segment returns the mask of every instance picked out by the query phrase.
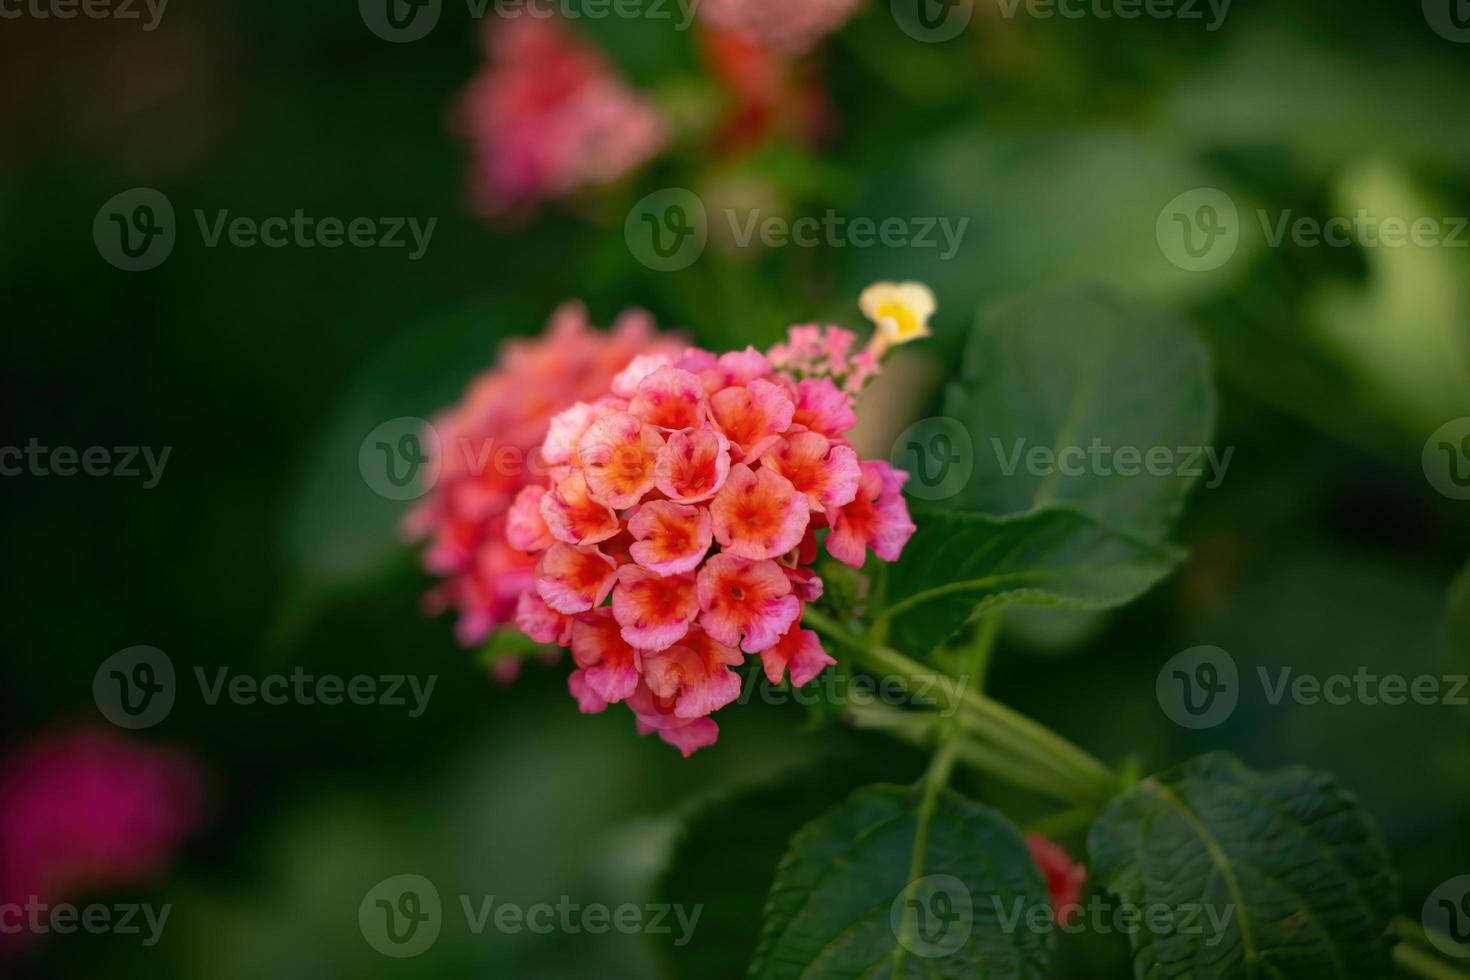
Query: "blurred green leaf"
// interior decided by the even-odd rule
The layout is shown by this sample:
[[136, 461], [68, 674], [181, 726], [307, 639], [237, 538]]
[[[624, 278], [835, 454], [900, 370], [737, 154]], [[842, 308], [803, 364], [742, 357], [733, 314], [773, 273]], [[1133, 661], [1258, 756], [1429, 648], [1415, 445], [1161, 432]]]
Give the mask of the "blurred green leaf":
[[[760, 943], [749, 973], [751, 980], [798, 978], [828, 980], [889, 975], [888, 964], [902, 954], [901, 977], [1039, 978], [1044, 975], [1052, 934], [1021, 927], [1029, 910], [1048, 903], [1044, 885], [1019, 831], [1003, 815], [948, 790], [940, 792], [914, 872], [924, 883], [907, 894], [920, 820], [918, 790], [877, 784], [861, 790], [796, 835], [780, 865], [767, 905]], [[904, 899], [917, 902], [917, 928], [908, 941], [919, 949], [898, 947], [898, 934], [909, 907]]]
[[680, 947], [673, 933], [655, 937], [672, 977], [694, 980], [736, 980], [744, 976], [760, 935], [763, 908], [779, 863], [794, 832], [833, 806], [853, 789], [854, 780], [843, 767], [802, 768], [774, 783], [714, 797], [691, 814], [654, 891], [654, 901], [703, 908], [697, 929], [688, 943]]
[[1096, 881], [1139, 910], [1167, 906], [1172, 919], [1165, 929], [1145, 925], [1131, 934], [1136, 977], [1186, 976], [1200, 978], [1304, 977], [1357, 977], [1374, 980], [1389, 973], [1386, 931], [1398, 903], [1387, 854], [1366, 812], [1329, 777], [1297, 766], [1266, 775], [1251, 772], [1232, 756], [1214, 752], [1142, 781], [1108, 806], [1090, 832], [1088, 846]]
[[1444, 241], [1425, 246], [1406, 239], [1401, 245], [1371, 244], [1362, 249], [1368, 266], [1368, 281], [1362, 286], [1323, 282], [1309, 295], [1308, 318], [1324, 345], [1344, 364], [1380, 410], [1408, 431], [1413, 446], [1446, 421], [1470, 412], [1470, 247], [1470, 233], [1463, 218], [1446, 217], [1455, 210], [1425, 193], [1399, 164], [1378, 160], [1359, 160], [1333, 182], [1333, 213], [1352, 219], [1362, 211], [1374, 219], [1431, 220]]
[[1314, 38], [1259, 18], [1237, 34], [1221, 60], [1185, 77], [1168, 101], [1168, 125], [1201, 148], [1243, 151], [1286, 149], [1295, 165], [1315, 177], [1335, 172], [1343, 159], [1389, 146], [1409, 159], [1458, 172], [1470, 161], [1470, 130], [1445, 124], [1442, 106], [1470, 100], [1470, 84], [1451, 59], [1436, 60], [1410, 48], [1382, 43], [1365, 52]]
[[[1232, 191], [1225, 180], [1186, 156], [1176, 144], [1115, 130], [1046, 130], [1012, 134], [970, 129], [944, 138], [912, 155], [912, 169], [878, 186], [863, 213], [936, 221], [932, 247], [868, 248], [855, 256], [855, 287], [877, 279], [918, 278], [934, 287], [941, 308], [968, 308], [1022, 290], [1105, 283], [1127, 294], [1174, 301], [1210, 295], [1236, 281], [1246, 270], [1257, 242], [1242, 236], [1234, 259], [1213, 270], [1200, 272], [1182, 270], [1166, 258], [1155, 235], [1160, 210], [1181, 193], [1206, 186]], [[942, 234], [948, 221], [949, 240]]]
[[1183, 556], [1177, 550], [1103, 527], [1088, 516], [1067, 508], [1052, 508], [1007, 518], [964, 513], [920, 515], [920, 527], [889, 574], [888, 608], [883, 615], [891, 620], [891, 640], [899, 649], [922, 657], [974, 618], [996, 610], [1021, 605], [1103, 609], [1123, 604], [1141, 595], [1171, 571]]
[[[983, 309], [970, 336], [961, 381], [949, 389], [946, 412], [964, 424], [974, 445], [975, 469], [966, 491], [966, 501], [983, 512], [1009, 516], [1057, 503], [1070, 505], [1111, 527], [1130, 530], [1151, 540], [1164, 540], [1192, 485], [1215, 466], [1206, 451], [1214, 427], [1215, 405], [1208, 353], [1196, 334], [1178, 316], [1140, 310], [1101, 292], [1081, 291], [1013, 300]], [[1028, 466], [1027, 454], [1040, 451], [1051, 458], [1048, 466]], [[1132, 450], [1136, 460], [1121, 460], [1121, 450]], [[1148, 463], [1157, 451], [1161, 464]]]

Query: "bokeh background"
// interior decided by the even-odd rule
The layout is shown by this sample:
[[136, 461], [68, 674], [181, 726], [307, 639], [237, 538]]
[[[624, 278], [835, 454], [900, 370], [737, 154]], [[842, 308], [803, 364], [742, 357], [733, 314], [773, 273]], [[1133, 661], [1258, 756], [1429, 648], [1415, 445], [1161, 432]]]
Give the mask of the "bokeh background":
[[[689, 808], [800, 767], [846, 784], [916, 778], [923, 756], [782, 704], [726, 710], [720, 743], [684, 761], [617, 714], [579, 716], [565, 689], [565, 666], [530, 665], [507, 687], [419, 605], [429, 581], [396, 531], [405, 506], [376, 494], [357, 469], [359, 444], [377, 424], [447, 406], [507, 337], [535, 333], [558, 302], [580, 297], [600, 324], [635, 304], [708, 345], [769, 344], [792, 321], [859, 322], [855, 295], [872, 279], [922, 278], [937, 291], [936, 339], [914, 355], [914, 388], [892, 402], [898, 422], [930, 414], [976, 308], [1017, 291], [1090, 283], [1190, 314], [1208, 338], [1221, 391], [1217, 444], [1236, 449], [1225, 482], [1195, 491], [1177, 538], [1192, 551], [1183, 570], [1135, 606], [1109, 617], [1016, 617], [994, 666], [993, 691], [1112, 762], [1134, 754], [1148, 771], [1213, 747], [1233, 750], [1258, 769], [1299, 761], [1337, 774], [1376, 818], [1400, 871], [1407, 915], [1446, 877], [1470, 870], [1470, 757], [1464, 708], [1280, 705], [1249, 697], [1223, 727], [1191, 733], [1168, 721], [1153, 697], [1159, 664], [1196, 643], [1227, 648], [1246, 674], [1262, 664], [1315, 672], [1463, 673], [1470, 631], [1450, 627], [1446, 595], [1470, 551], [1470, 504], [1435, 491], [1420, 462], [1431, 432], [1470, 412], [1470, 247], [1269, 247], [1254, 215], [1470, 215], [1470, 47], [1433, 28], [1432, 4], [1236, 0], [1215, 32], [1199, 21], [1004, 17], [994, 0], [977, 0], [965, 31], [939, 44], [905, 34], [890, 5], [870, 0], [804, 61], [829, 108], [815, 145], [779, 135], [738, 153], [704, 140], [723, 98], [698, 54], [698, 32], [647, 19], [576, 20], [632, 83], [680, 112], [681, 136], [669, 154], [607, 192], [507, 223], [474, 214], [450, 109], [481, 61], [480, 23], [454, 2], [425, 39], [396, 45], [372, 34], [352, 4], [174, 1], [151, 32], [135, 21], [21, 17], [0, 22], [0, 277], [5, 445], [172, 447], [162, 480], [21, 475], [1, 480], [6, 565], [0, 722], [5, 751], [107, 724], [92, 699], [93, 672], [113, 652], [141, 643], [165, 650], [185, 681], [173, 713], [149, 730], [111, 736], [189, 753], [204, 775], [198, 829], [142, 877], [81, 890], [73, 900], [170, 902], [173, 913], [156, 947], [120, 935], [45, 936], [0, 963], [18, 977], [627, 977], [740, 975], [749, 952], [709, 925], [685, 951], [642, 935], [476, 935], [449, 925], [431, 952], [402, 962], [378, 955], [358, 931], [358, 902], [380, 879], [421, 873], [454, 905], [460, 893], [512, 902], [645, 903]], [[640, 196], [669, 185], [783, 214], [970, 218], [959, 254], [887, 248], [733, 248], [716, 240], [689, 269], [662, 273], [639, 263], [624, 238], [624, 216]], [[385, 249], [205, 248], [192, 209], [245, 215], [410, 216], [438, 221], [422, 259]], [[233, 672], [437, 675], [430, 708], [207, 705], [191, 677], [224, 666]], [[139, 185], [163, 191], [179, 214], [179, 242], [161, 267], [129, 274], [103, 261], [90, 230], [103, 201]], [[1222, 188], [1241, 208], [1240, 247], [1218, 270], [1186, 272], [1161, 251], [1154, 223], [1168, 200], [1195, 187]], [[1119, 937], [1067, 937], [1057, 976], [1126, 976], [1126, 946]], [[967, 791], [1033, 820], [1045, 807], [965, 776]], [[758, 816], [800, 826], [804, 803]]]

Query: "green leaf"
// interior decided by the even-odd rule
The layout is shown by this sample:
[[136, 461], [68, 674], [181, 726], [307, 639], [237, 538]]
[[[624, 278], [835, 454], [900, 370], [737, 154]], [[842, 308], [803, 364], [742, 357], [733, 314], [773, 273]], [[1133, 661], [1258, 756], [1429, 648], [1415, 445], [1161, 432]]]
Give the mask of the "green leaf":
[[493, 669], [501, 662], [511, 660], [521, 661], [545, 654], [556, 649], [551, 645], [539, 643], [518, 630], [504, 627], [493, 632], [477, 652], [477, 659], [481, 666], [487, 669]]
[[[928, 822], [925, 843], [914, 861], [920, 821], [918, 789], [878, 784], [863, 789], [797, 834], [779, 867], [765, 910], [765, 923], [749, 977], [753, 980], [872, 978], [892, 976], [897, 951], [904, 951], [897, 973], [901, 977], [1034, 978], [1043, 976], [1051, 941], [1050, 931], [1026, 928], [1027, 912], [1048, 904], [1044, 885], [1019, 831], [1000, 814], [947, 790], [941, 792]], [[918, 931], [907, 933], [909, 947], [899, 947], [898, 926], [908, 909], [916, 909]], [[909, 891], [911, 865], [920, 884]]]
[[1452, 668], [1462, 671], [1470, 666], [1470, 563], [1467, 563], [1451, 584], [1448, 593], [1443, 634], [1443, 645]]
[[889, 573], [888, 606], [881, 618], [889, 622], [894, 647], [914, 655], [925, 655], [978, 615], [1018, 605], [1103, 609], [1123, 604], [1144, 593], [1172, 570], [1182, 557], [1177, 550], [1109, 529], [1073, 509], [1056, 507], [1010, 518], [973, 514], [921, 514], [919, 528]]
[[968, 309], [1019, 290], [1098, 283], [1164, 302], [1213, 295], [1241, 278], [1261, 252], [1257, 240], [1242, 237], [1235, 255], [1217, 269], [1198, 273], [1177, 267], [1160, 250], [1154, 219], [1171, 199], [1192, 188], [1217, 187], [1244, 201], [1228, 181], [1170, 141], [1119, 128], [1050, 128], [1032, 123], [1015, 133], [990, 125], [959, 128], [907, 155], [914, 163], [907, 169], [883, 161], [893, 176], [880, 183], [858, 213], [944, 216], [944, 223], [932, 231], [933, 247], [873, 247], [855, 252], [850, 282], [854, 288], [878, 279], [917, 278], [927, 282], [939, 296], [942, 325], [944, 307]]
[[1156, 904], [1170, 908], [1172, 926], [1150, 931], [1148, 918], [1131, 936], [1137, 978], [1378, 978], [1389, 974], [1385, 931], [1398, 903], [1386, 853], [1366, 812], [1328, 776], [1295, 766], [1268, 775], [1251, 772], [1232, 756], [1215, 752], [1140, 782], [1106, 809], [1089, 834], [1094, 879], [1128, 903], [1145, 911]]
[[946, 411], [969, 431], [976, 461], [965, 499], [976, 509], [992, 514], [1017, 514], [1055, 503], [1070, 504], [1110, 527], [1130, 529], [1153, 540], [1163, 540], [1198, 477], [1212, 473], [1210, 456], [1204, 453], [1214, 427], [1215, 405], [1208, 353], [1193, 329], [1173, 315], [1137, 309], [1101, 291], [1077, 291], [1012, 300], [982, 310], [971, 334], [961, 381], [950, 389]]
[[679, 933], [675, 930], [655, 937], [668, 969], [667, 976], [684, 980], [736, 980], [744, 975], [760, 936], [763, 907], [782, 857], [794, 832], [844, 798], [857, 780], [842, 766], [799, 769], [776, 782], [716, 797], [693, 812], [673, 850], [666, 869], [654, 888], [654, 902], [689, 907], [703, 906], [698, 926], [683, 946], [678, 945]]
[[[1406, 445], [1419, 446], [1427, 433], [1470, 410], [1470, 266], [1464, 247], [1446, 247], [1448, 242], [1421, 245], [1406, 237], [1398, 246], [1379, 245], [1362, 249], [1367, 275], [1361, 283], [1322, 280], [1308, 293], [1306, 321], [1328, 353], [1341, 363], [1356, 384], [1343, 390], [1353, 399], [1396, 421], [1407, 437]], [[1400, 162], [1371, 157], [1337, 164], [1340, 172], [1331, 187], [1331, 215], [1353, 216], [1363, 211], [1377, 221], [1454, 214], [1454, 206], [1430, 194]], [[1453, 220], [1434, 218], [1439, 235], [1454, 236]]]

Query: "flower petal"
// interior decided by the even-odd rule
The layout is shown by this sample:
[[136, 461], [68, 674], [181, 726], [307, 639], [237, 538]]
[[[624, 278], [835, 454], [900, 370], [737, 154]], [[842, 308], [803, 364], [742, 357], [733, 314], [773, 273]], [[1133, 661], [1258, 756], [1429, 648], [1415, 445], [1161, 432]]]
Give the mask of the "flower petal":
[[682, 503], [693, 503], [709, 499], [724, 485], [731, 464], [728, 440], [724, 435], [714, 431], [696, 429], [672, 433], [659, 453], [655, 471], [657, 489], [673, 500]]
[[629, 522], [628, 528], [636, 540], [630, 549], [630, 556], [641, 566], [662, 575], [672, 575], [692, 571], [702, 560], [712, 541], [712, 522], [708, 510], [669, 501], [654, 501], [642, 506]]
[[608, 539], [619, 533], [620, 527], [616, 514], [607, 505], [592, 498], [583, 475], [579, 470], [556, 484], [555, 488], [542, 497], [540, 507], [542, 518], [553, 537], [562, 542], [579, 545], [591, 545]]
[[591, 425], [579, 443], [578, 450], [588, 490], [593, 497], [619, 511], [634, 506], [654, 485], [658, 450], [664, 445], [664, 438], [651, 426], [645, 425], [633, 415], [623, 412], [612, 412], [601, 417]]
[[615, 562], [594, 547], [573, 546], [559, 541], [545, 552], [536, 566], [535, 575], [536, 590], [548, 606], [558, 612], [572, 614], [586, 611], [601, 604], [613, 587], [616, 577]]
[[812, 431], [789, 433], [776, 441], [762, 457], [763, 464], [789, 480], [794, 487], [805, 495], [812, 510], [822, 511], [850, 503], [856, 495], [861, 474], [857, 454], [850, 446], [831, 444], [827, 437]]
[[802, 602], [791, 593], [792, 584], [777, 563], [768, 560], [756, 561], [721, 553], [710, 558], [698, 574], [697, 591], [701, 611], [698, 623], [718, 642], [731, 646], [738, 644], [748, 653], [758, 652], [774, 645], [800, 615]]
[[695, 576], [691, 574], [663, 576], [636, 565], [623, 565], [617, 572], [618, 583], [613, 592], [612, 613], [622, 628], [621, 635], [630, 645], [646, 650], [661, 650], [682, 639], [700, 610]]
[[643, 379], [629, 407], [629, 412], [645, 423], [666, 431], [700, 427], [706, 423], [708, 412], [708, 401], [701, 380], [690, 372], [673, 367], [662, 367]]
[[790, 427], [795, 406], [791, 396], [781, 385], [763, 380], [754, 380], [744, 386], [727, 387], [715, 393], [710, 400], [711, 415], [719, 428], [741, 452], [743, 460], [754, 461], [783, 432]]
[[725, 551], [733, 555], [753, 559], [762, 559], [780, 556], [796, 546], [808, 528], [809, 506], [806, 496], [798, 492], [787, 479], [771, 469], [752, 470], [743, 463], [733, 466], [724, 486], [710, 505], [714, 535]]

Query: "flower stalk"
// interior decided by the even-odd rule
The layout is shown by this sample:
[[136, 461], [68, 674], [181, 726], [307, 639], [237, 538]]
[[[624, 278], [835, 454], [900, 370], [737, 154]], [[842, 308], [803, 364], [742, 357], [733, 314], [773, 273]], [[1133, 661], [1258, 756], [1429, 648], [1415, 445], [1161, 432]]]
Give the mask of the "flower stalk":
[[[943, 710], [952, 713], [964, 735], [957, 742], [956, 758], [976, 769], [1016, 785], [1078, 803], [1097, 802], [1109, 798], [1119, 785], [1118, 775], [1094, 757], [1045, 726], [987, 696], [970, 685], [952, 698], [944, 692]], [[806, 624], [851, 649], [861, 667], [897, 679], [907, 690], [928, 685], [945, 691], [943, 685], [930, 685], [937, 671], [875, 640], [867, 639], [813, 608], [806, 609]], [[996, 628], [990, 621], [982, 626], [975, 666], [983, 671]]]

